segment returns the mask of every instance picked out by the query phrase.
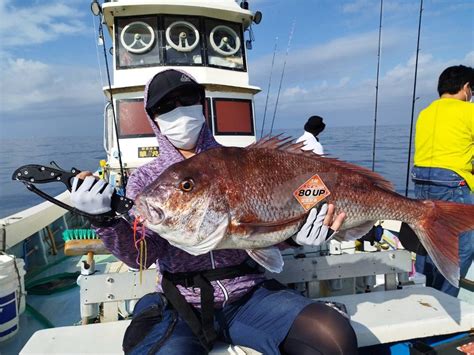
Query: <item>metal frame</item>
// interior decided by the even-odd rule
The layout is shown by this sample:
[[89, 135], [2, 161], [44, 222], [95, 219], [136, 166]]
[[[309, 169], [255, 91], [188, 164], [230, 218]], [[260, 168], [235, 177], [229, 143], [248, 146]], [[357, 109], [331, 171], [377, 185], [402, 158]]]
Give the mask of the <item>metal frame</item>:
[[103, 313], [101, 321], [105, 322], [118, 320], [118, 312], [119, 306], [123, 301], [137, 300], [146, 294], [156, 290], [157, 276], [156, 269], [151, 269], [143, 270], [140, 283], [140, 271], [113, 272], [109, 273], [104, 272], [104, 265], [97, 266], [100, 270], [92, 275], [80, 275], [77, 282], [80, 288], [81, 317], [85, 325], [88, 319], [98, 317], [99, 304], [103, 304]]
[[398, 273], [405, 273], [411, 271], [411, 253], [405, 250], [398, 250], [394, 251], [385, 251], [370, 253], [364, 253], [333, 255], [321, 256], [317, 254], [306, 254], [306, 258], [300, 258], [296, 259], [291, 256], [284, 257], [285, 265], [284, 270], [281, 274], [267, 273], [267, 276], [275, 279], [284, 284], [291, 283], [317, 281], [350, 278], [384, 274], [390, 283], [388, 290], [393, 288], [392, 275], [396, 277]]
[[[385, 274], [385, 290], [397, 289], [398, 283], [397, 274], [403, 274], [411, 271], [411, 256], [410, 252], [403, 250], [369, 253], [360, 253], [322, 256], [317, 253], [308, 253], [305, 258], [296, 259], [291, 255], [284, 256], [285, 268], [281, 274], [267, 273], [268, 278], [273, 278], [284, 284], [303, 283], [308, 282], [308, 296], [315, 297], [320, 293], [319, 281], [328, 280], [339, 280], [346, 285], [352, 284], [345, 288], [354, 290], [355, 282], [343, 279]], [[142, 272], [142, 280], [141, 284], [139, 271], [115, 272], [107, 273], [102, 264], [94, 275], [81, 275], [78, 280], [80, 288], [81, 316], [83, 320], [97, 316], [99, 304], [103, 304], [103, 321], [113, 321], [118, 319], [118, 308], [120, 303], [131, 300], [137, 300], [146, 294], [155, 291], [157, 280], [156, 269], [147, 269]]]

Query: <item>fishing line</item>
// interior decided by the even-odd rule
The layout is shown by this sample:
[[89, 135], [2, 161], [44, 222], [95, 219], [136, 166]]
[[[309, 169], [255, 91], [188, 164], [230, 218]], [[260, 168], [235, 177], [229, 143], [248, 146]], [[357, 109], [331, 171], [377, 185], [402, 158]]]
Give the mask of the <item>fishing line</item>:
[[102, 17], [99, 24], [99, 38], [102, 40], [106, 71], [107, 75], [109, 89], [110, 95], [110, 103], [112, 111], [115, 133], [117, 141], [118, 156], [120, 168], [120, 172], [122, 176], [122, 185], [124, 196], [126, 193], [127, 176], [125, 173], [123, 166], [121, 154], [120, 143], [119, 139], [118, 126], [116, 117], [115, 108], [113, 97], [112, 88], [109, 69], [107, 56], [105, 39], [103, 31]]
[[292, 39], [295, 26], [296, 18], [293, 22], [292, 28], [289, 37], [288, 45], [287, 48], [281, 76], [280, 81], [277, 97], [274, 111], [270, 130], [269, 135], [271, 135], [273, 128], [274, 123], [278, 105], [283, 79], [285, 71], [286, 64], [291, 42]]
[[278, 37], [275, 38], [275, 43], [274, 48], [272, 61], [270, 74], [268, 86], [267, 90], [267, 94], [264, 111], [262, 126], [261, 131], [260, 138], [262, 138], [263, 134], [266, 116], [267, 109], [270, 91], [271, 81], [273, 72], [275, 56], [277, 48]]
[[410, 126], [409, 145], [407, 161], [406, 183], [405, 190], [405, 197], [409, 196], [408, 195], [408, 191], [410, 171], [411, 159], [412, 142], [413, 134], [414, 112], [414, 108], [416, 99], [416, 93], [417, 73], [418, 67], [419, 47], [420, 39], [421, 25], [423, 6], [423, 0], [420, 0], [419, 20], [418, 27], [417, 41], [416, 56], [415, 64], [414, 83], [412, 102], [411, 121]]
[[383, 4], [383, 0], [381, 0], [380, 5], [379, 29], [378, 38], [378, 52], [377, 57], [378, 57], [377, 61], [376, 82], [375, 104], [374, 121], [374, 129], [373, 142], [372, 163], [372, 171], [375, 171], [375, 163], [376, 141], [377, 122], [378, 106], [378, 96], [379, 80], [380, 64], [381, 40], [382, 24]]
[[[100, 60], [99, 51], [98, 46], [99, 48], [99, 43], [96, 43], [96, 54], [99, 72], [100, 81], [100, 85], [103, 86], [103, 78]], [[92, 20], [93, 27], [94, 33], [94, 40], [99, 37], [97, 31], [95, 24], [95, 16], [91, 16]], [[103, 100], [105, 104], [105, 97], [103, 97]], [[103, 45], [103, 42], [100, 43]]]

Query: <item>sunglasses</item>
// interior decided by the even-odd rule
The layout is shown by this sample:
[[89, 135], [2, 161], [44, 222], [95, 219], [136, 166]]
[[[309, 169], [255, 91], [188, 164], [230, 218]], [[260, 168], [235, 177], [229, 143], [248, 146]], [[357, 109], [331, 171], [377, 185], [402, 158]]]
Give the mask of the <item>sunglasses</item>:
[[154, 113], [158, 115], [162, 115], [169, 112], [173, 110], [177, 107], [177, 102], [182, 106], [189, 106], [197, 104], [201, 101], [201, 94], [196, 91], [188, 91], [184, 92], [174, 93], [169, 96], [165, 96], [161, 101], [159, 105], [155, 107]]

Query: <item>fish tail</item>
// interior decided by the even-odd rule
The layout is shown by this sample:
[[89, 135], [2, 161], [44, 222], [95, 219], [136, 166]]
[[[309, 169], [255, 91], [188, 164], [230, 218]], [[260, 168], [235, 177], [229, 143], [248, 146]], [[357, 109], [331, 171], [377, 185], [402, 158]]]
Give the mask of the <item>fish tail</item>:
[[459, 258], [458, 237], [461, 233], [474, 230], [474, 205], [470, 205], [451, 202], [425, 200], [423, 202], [426, 211], [422, 219], [410, 225], [420, 239], [421, 242], [437, 267], [446, 279], [455, 287], [459, 287], [460, 270], [459, 269]]

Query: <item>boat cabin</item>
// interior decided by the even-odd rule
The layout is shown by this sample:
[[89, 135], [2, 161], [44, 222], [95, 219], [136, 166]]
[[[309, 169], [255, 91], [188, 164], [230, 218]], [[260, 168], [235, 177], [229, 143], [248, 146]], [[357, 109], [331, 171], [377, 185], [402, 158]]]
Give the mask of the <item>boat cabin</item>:
[[[117, 138], [121, 149], [122, 159], [127, 169], [134, 169], [159, 155], [159, 148], [143, 108], [143, 93], [145, 85], [157, 72], [170, 68], [185, 70], [206, 88], [205, 119], [217, 141], [223, 145], [244, 146], [255, 142], [256, 131], [253, 98], [260, 88], [250, 85], [247, 61], [247, 47], [251, 47], [251, 39], [246, 39], [246, 32], [250, 33], [255, 14], [232, 1], [219, 1], [215, 0], [199, 1], [188, 0], [179, 2], [165, 1], [113, 1], [102, 4], [103, 20], [113, 42], [112, 51], [114, 84], [103, 88], [109, 101], [105, 109], [105, 129], [104, 136], [108, 165], [113, 176], [119, 168]], [[117, 122], [117, 137], [114, 124], [114, 115]]]

